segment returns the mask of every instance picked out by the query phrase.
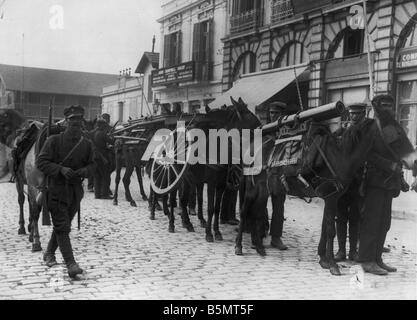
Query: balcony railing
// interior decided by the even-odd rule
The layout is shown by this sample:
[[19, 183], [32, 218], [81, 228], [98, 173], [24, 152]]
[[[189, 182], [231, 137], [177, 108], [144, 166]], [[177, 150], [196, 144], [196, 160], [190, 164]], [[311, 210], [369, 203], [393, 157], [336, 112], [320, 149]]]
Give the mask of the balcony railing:
[[287, 19], [293, 16], [294, 14], [293, 6], [291, 0], [277, 0], [279, 1], [275, 1], [271, 4], [272, 8], [271, 23], [274, 24]]
[[262, 21], [262, 17], [263, 11], [260, 9], [255, 9], [249, 11], [243, 12], [239, 14], [237, 14], [231, 17], [231, 33], [233, 34], [242, 32], [255, 30], [255, 29], [261, 25]]

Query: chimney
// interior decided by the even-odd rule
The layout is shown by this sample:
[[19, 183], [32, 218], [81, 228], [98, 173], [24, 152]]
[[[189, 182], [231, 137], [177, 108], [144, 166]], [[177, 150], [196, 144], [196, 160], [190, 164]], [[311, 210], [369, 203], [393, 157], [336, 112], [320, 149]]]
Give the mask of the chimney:
[[154, 34], [152, 41], [152, 53], [154, 53], [155, 45], [155, 40], [156, 42], [155, 36]]

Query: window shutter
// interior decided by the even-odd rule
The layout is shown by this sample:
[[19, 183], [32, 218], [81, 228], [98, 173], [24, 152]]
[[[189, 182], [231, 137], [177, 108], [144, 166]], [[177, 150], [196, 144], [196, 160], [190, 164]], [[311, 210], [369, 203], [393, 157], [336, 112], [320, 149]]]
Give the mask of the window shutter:
[[213, 53], [214, 43], [213, 45], [214, 37], [214, 26], [213, 19], [208, 20], [207, 31], [207, 44], [206, 49], [207, 47], [206, 54], [206, 67], [207, 65], [206, 79], [204, 80], [212, 80], [213, 66]]
[[200, 48], [201, 30], [201, 23], [196, 23], [195, 25], [194, 23], [193, 38], [193, 60], [197, 62], [200, 61]]
[[175, 59], [174, 64], [177, 65], [181, 63], [181, 49], [182, 45], [181, 41], [182, 39], [181, 35], [181, 31], [178, 31], [176, 34], [176, 46]]
[[171, 36], [169, 35], [165, 35], [164, 38], [164, 61], [163, 65], [164, 67], [168, 67], [170, 64], [170, 46], [171, 48], [170, 42]]

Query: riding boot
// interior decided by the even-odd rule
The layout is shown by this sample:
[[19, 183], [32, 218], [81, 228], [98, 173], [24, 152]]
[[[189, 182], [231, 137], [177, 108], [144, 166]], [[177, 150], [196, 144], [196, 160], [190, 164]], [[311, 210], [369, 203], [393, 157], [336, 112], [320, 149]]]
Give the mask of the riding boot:
[[83, 271], [78, 265], [75, 261], [69, 236], [69, 233], [57, 233], [56, 237], [61, 253], [63, 257], [68, 270], [68, 274], [70, 278], [74, 278], [77, 274], [81, 274], [84, 272]]
[[58, 245], [55, 231], [53, 231], [46, 250], [44, 254], [43, 259], [47, 266], [50, 267], [51, 267], [58, 264], [57, 263], [55, 255], [56, 250], [58, 247]]
[[356, 261], [358, 257], [357, 245], [358, 241], [357, 236], [357, 232], [350, 232], [349, 237], [349, 254], [348, 256], [349, 260], [354, 261]]

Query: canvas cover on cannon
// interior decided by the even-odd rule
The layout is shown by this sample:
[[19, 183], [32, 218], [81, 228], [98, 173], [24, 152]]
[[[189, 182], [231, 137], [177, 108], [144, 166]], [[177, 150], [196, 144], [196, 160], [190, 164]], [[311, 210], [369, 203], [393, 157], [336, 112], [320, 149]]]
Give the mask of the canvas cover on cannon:
[[271, 175], [277, 175], [287, 192], [297, 190], [296, 196], [304, 197], [325, 197], [338, 188], [336, 179], [332, 181], [328, 179], [324, 180], [314, 173], [329, 165], [324, 154], [328, 140], [332, 134], [326, 121], [339, 116], [346, 110], [341, 102], [337, 102], [298, 114], [290, 117], [279, 119], [275, 125], [276, 131], [272, 130], [274, 124], [270, 124], [263, 127], [270, 135], [275, 134], [275, 143], [268, 157], [266, 164], [266, 168]]

